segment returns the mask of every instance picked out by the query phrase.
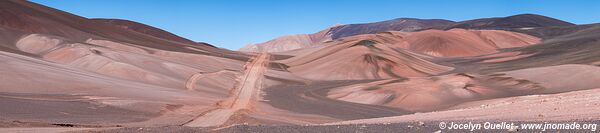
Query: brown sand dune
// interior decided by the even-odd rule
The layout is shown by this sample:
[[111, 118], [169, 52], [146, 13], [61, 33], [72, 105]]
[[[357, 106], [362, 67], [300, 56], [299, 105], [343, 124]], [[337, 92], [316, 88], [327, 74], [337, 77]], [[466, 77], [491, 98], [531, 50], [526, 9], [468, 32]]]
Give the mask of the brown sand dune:
[[340, 80], [359, 79], [375, 79], [399, 77], [424, 76], [441, 73], [453, 69], [450, 67], [444, 66], [433, 63], [421, 58], [420, 55], [400, 49], [395, 49], [388, 44], [382, 43], [372, 40], [349, 40], [336, 41], [336, 44], [333, 44], [311, 53], [304, 53], [301, 55], [281, 61], [283, 63], [289, 66], [287, 70], [299, 76], [311, 79]]
[[[342, 122], [336, 124], [381, 123], [415, 121], [462, 120], [499, 120], [522, 121], [553, 121], [576, 120], [598, 120], [596, 105], [598, 100], [595, 96], [598, 92], [598, 82], [600, 68], [595, 63], [599, 61], [597, 49], [599, 45], [597, 41], [599, 26], [589, 25], [584, 28], [574, 31], [568, 30], [566, 34], [552, 36], [540, 44], [519, 48], [504, 50], [498, 53], [461, 60], [455, 62], [458, 68], [465, 67], [466, 69], [456, 71], [466, 71], [488, 73], [488, 75], [472, 76], [478, 79], [478, 84], [487, 87], [491, 90], [502, 90], [507, 92], [498, 96], [507, 98], [484, 100], [479, 99], [471, 102], [462, 103], [450, 108], [446, 111], [442, 111], [401, 116]], [[364, 102], [353, 99], [353, 97], [364, 97], [374, 99], [368, 102], [375, 104], [382, 104], [377, 102], [381, 95], [399, 94], [406, 95], [401, 89], [374, 84], [368, 85], [357, 85], [353, 88], [349, 87], [332, 91], [333, 96], [340, 99], [358, 102]], [[480, 94], [491, 94], [495, 91], [483, 92], [479, 91], [476, 96], [483, 96]], [[552, 28], [557, 32], [561, 33], [561, 28]], [[530, 95], [513, 97], [515, 95]], [[578, 65], [580, 64], [592, 64], [590, 65]]]
[[[196, 66], [168, 61], [168, 57], [173, 56], [179, 58], [185, 58], [188, 56], [179, 56], [175, 54], [160, 54], [169, 52], [164, 51], [155, 50], [156, 55], [149, 54], [150, 48], [142, 49], [115, 42], [107, 41], [88, 40], [87, 43], [67, 43], [70, 41], [55, 37], [36, 34], [32, 34], [19, 39], [16, 44], [16, 48], [25, 52], [39, 56], [45, 60], [63, 64], [67, 64], [74, 67], [125, 79], [143, 82], [169, 87], [177, 88], [181, 88], [185, 81], [193, 72], [214, 71], [225, 69], [239, 69], [240, 66], [226, 66], [230, 64], [223, 64], [213, 57], [209, 56], [204, 57], [200, 55], [191, 55], [192, 60], [200, 60], [202, 62], [213, 62], [213, 65], [206, 65], [203, 67]], [[155, 57], [153, 56], [161, 56], [162, 58]], [[180, 73], [182, 71], [188, 73]]]
[[421, 78], [411, 78], [404, 80], [400, 79], [392, 80], [384, 80], [361, 84], [337, 88], [330, 91], [328, 97], [340, 100], [359, 103], [381, 105], [400, 108], [406, 110], [418, 112], [427, 112], [447, 108], [463, 102], [504, 97], [537, 94], [547, 94], [599, 88], [600, 86], [596, 81], [600, 80], [600, 67], [588, 65], [563, 65], [559, 66], [555, 66], [525, 69], [498, 73], [487, 75], [458, 74]]
[[328, 92], [328, 97], [339, 100], [358, 103], [379, 105], [383, 105], [402, 109], [415, 112], [425, 112], [448, 108], [455, 104], [471, 100], [475, 100], [488, 97], [496, 97], [505, 93], [504, 90], [495, 90], [480, 84], [470, 75], [461, 74], [448, 75], [422, 78], [394, 79], [384, 80], [336, 88]]
[[[0, 90], [8, 95], [19, 94], [29, 94], [40, 98], [47, 97], [42, 94], [55, 94], [63, 96], [82, 95], [82, 103], [90, 103], [102, 107], [113, 107], [117, 109], [121, 108], [139, 114], [144, 114], [145, 118], [139, 118], [118, 122], [105, 118], [107, 123], [118, 124], [125, 124], [136, 121], [151, 120], [138, 125], [171, 125], [188, 121], [201, 112], [207, 106], [215, 104], [219, 99], [223, 99], [227, 96], [214, 94], [226, 94], [231, 86], [215, 85], [206, 85], [191, 91], [184, 89], [185, 82], [193, 73], [222, 70], [228, 68], [234, 70], [240, 67], [235, 59], [229, 63], [219, 63], [227, 60], [216, 59], [212, 56], [199, 55], [164, 51], [155, 51], [159, 53], [171, 53], [160, 55], [164, 60], [144, 51], [118, 43], [111, 43], [111, 47], [120, 45], [117, 49], [86, 43], [73, 43], [60, 37], [38, 34], [31, 34], [17, 40], [15, 44], [7, 46], [22, 50], [20, 54], [3, 52], [7, 56], [2, 56], [2, 83]], [[61, 117], [39, 117], [44, 119], [31, 119], [14, 115], [10, 112], [5, 112], [11, 119], [26, 122], [34, 121], [39, 122], [56, 123], [59, 118], [61, 123], [86, 124], [106, 124], [104, 123], [89, 123], [93, 121], [78, 121], [76, 118], [93, 114], [81, 113], [77, 115], [65, 114]], [[235, 82], [236, 76], [219, 76], [215, 79], [222, 83], [228, 83]], [[69, 103], [58, 102], [52, 106], [40, 106], [37, 110], [56, 108], [61, 108]], [[169, 58], [196, 60], [202, 61], [202, 63], [169, 61]], [[74, 111], [85, 110], [87, 106], [69, 108]], [[171, 121], [152, 121], [156, 119], [167, 119]], [[196, 82], [200, 83], [206, 82], [204, 78]], [[130, 117], [140, 117], [131, 113]], [[15, 104], [20, 101], [5, 104]], [[183, 106], [181, 109], [173, 108]], [[215, 83], [214, 81], [206, 80]]]
[[[2, 75], [0, 87], [2, 91], [2, 97], [10, 97], [10, 99], [4, 100], [2, 106], [22, 105], [20, 108], [11, 108], [12, 110], [3, 111], [2, 118], [24, 122], [61, 123], [84, 124], [114, 125], [146, 120], [159, 116], [163, 111], [168, 112], [169, 105], [189, 105], [200, 109], [215, 102], [219, 98], [200, 93], [187, 91], [177, 88], [168, 88], [121, 79], [79, 69], [73, 69], [66, 65], [57, 64], [25, 56], [0, 51], [1, 68], [0, 72]], [[89, 109], [103, 108], [96, 113], [85, 111]], [[56, 99], [58, 100], [21, 100], [30, 98], [39, 99]], [[35, 118], [20, 114], [38, 114]], [[165, 125], [172, 122], [156, 122]], [[98, 114], [114, 115], [109, 117]], [[46, 113], [31, 111], [45, 111]], [[57, 99], [70, 99], [66, 101]], [[14, 109], [25, 109], [20, 111]], [[183, 117], [179, 119], [187, 119]]]
[[[237, 76], [249, 55], [195, 43], [184, 43], [155, 37], [132, 30], [120, 28], [110, 24], [92, 21], [88, 19], [26, 1], [0, 1], [0, 74], [0, 92], [2, 97], [11, 97], [2, 101], [2, 106], [23, 105], [20, 109], [3, 110], [0, 123], [15, 120], [25, 123], [32, 122], [51, 124], [61, 123], [79, 125], [105, 126], [126, 125], [160, 126], [184, 124], [219, 101], [225, 99], [232, 86], [227, 84], [236, 82]], [[189, 83], [187, 81], [197, 73], [209, 73], [205, 76]], [[202, 84], [191, 89], [186, 89], [187, 84]], [[67, 101], [50, 99], [51, 96], [61, 99], [72, 99]], [[23, 115], [28, 114], [38, 114], [34, 117]], [[30, 101], [30, 98], [46, 100]], [[49, 113], [42, 113], [45, 109]]]
[[200, 72], [211, 72], [225, 70], [239, 71], [247, 58], [247, 55], [207, 46], [177, 42], [138, 33], [134, 30], [125, 29], [109, 24], [96, 22], [88, 19], [26, 1], [1, 1], [2, 13], [1, 17], [6, 17], [3, 21], [0, 36], [2, 36], [1, 42], [2, 50], [17, 53], [71, 66], [75, 68], [91, 71], [123, 79], [176, 88], [183, 88], [185, 82], [192, 74]]

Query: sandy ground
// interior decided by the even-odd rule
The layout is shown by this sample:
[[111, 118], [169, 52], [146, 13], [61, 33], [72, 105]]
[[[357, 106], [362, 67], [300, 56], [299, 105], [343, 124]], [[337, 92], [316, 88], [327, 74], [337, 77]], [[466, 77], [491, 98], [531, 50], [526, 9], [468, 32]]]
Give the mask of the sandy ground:
[[[405, 132], [442, 133], [461, 133], [468, 132], [495, 133], [518, 132], [522, 132], [526, 133], [533, 132], [562, 132], [579, 133], [598, 132], [597, 126], [593, 132], [593, 128], [588, 129], [570, 130], [554, 130], [550, 129], [546, 130], [536, 129], [511, 129], [507, 128], [499, 129], [480, 129], [471, 131], [470, 129], [441, 129], [439, 125], [442, 121], [433, 121], [429, 122], [412, 122], [394, 123], [372, 124], [333, 125], [246, 125], [242, 124], [220, 129], [195, 128], [189, 127], [174, 127], [176, 126], [164, 127], [138, 128], [135, 127], [92, 131], [82, 131], [88, 133], [112, 133], [116, 132], [123, 133], [137, 133], [154, 132], [169, 133], [192, 132], [202, 132], [225, 133], [283, 133], [328, 133], [332, 132], [339, 133], [353, 132], [364, 133], [392, 133]], [[571, 123], [576, 122], [580, 124], [600, 124], [600, 121], [554, 121], [553, 123]], [[457, 123], [485, 123], [485, 121], [453, 121]], [[537, 123], [533, 122], [512, 121], [507, 123], [517, 125], [528, 123]], [[491, 121], [495, 124], [497, 123], [501, 124], [502, 121]]]
[[[211, 105], [220, 99], [218, 95], [212, 95], [202, 92], [183, 90], [183, 82], [171, 88], [129, 80], [89, 71], [65, 64], [56, 63], [22, 55], [0, 51], [0, 66], [1, 80], [0, 89], [2, 96], [11, 96], [11, 100], [3, 100], [3, 106], [23, 106], [19, 108], [3, 108], [2, 117], [28, 122], [28, 121], [54, 123], [91, 124], [114, 123], [109, 125], [125, 124], [147, 120], [157, 116], [161, 117], [165, 114], [169, 114], [183, 105], [186, 108], [191, 107], [201, 111], [204, 105]], [[187, 116], [188, 111], [177, 111], [176, 117], [167, 116], [178, 119], [169, 122], [163, 121], [155, 121], [155, 124], [145, 123], [151, 125], [169, 125], [194, 116]], [[30, 112], [39, 116], [34, 118], [22, 112]], [[185, 74], [173, 74], [164, 70], [172, 76], [184, 76]], [[33, 113], [42, 110], [51, 111], [47, 113]], [[85, 66], [93, 66], [94, 60], [88, 60], [90, 64]], [[69, 98], [72, 100], [55, 100], [58, 98]], [[108, 116], [100, 118], [103, 115], [115, 115], [119, 117]], [[174, 70], [182, 70], [175, 67], [168, 67]], [[48, 94], [57, 96], [52, 99]], [[149, 69], [167, 69], [149, 67]], [[98, 118], [85, 120], [90, 117]], [[114, 121], [118, 118], [124, 119]], [[32, 97], [41, 99], [31, 99]], [[229, 90], [220, 90], [226, 92]], [[220, 87], [212, 87], [217, 89]]]
[[257, 94], [258, 95], [262, 86], [262, 82], [263, 76], [266, 70], [266, 66], [269, 60], [269, 54], [260, 54], [254, 59], [246, 66], [247, 69], [244, 74], [240, 79], [240, 82], [237, 89], [234, 89], [234, 95], [227, 101], [222, 102], [225, 104], [231, 104], [229, 105], [222, 105], [218, 108], [214, 110], [208, 112], [190, 122], [185, 124], [185, 126], [196, 127], [209, 127], [218, 126], [224, 124], [236, 111], [244, 109], [249, 109], [250, 105], [258, 100]]
[[76, 128], [58, 127], [48, 127], [46, 128], [41, 127], [37, 128], [0, 128], [0, 132], [5, 133], [47, 133], [61, 133], [77, 131], [92, 130], [98, 130], [95, 128]]
[[274, 107], [291, 111], [295, 113], [321, 115], [334, 118], [341, 120], [358, 119], [370, 118], [406, 114], [410, 112], [397, 109], [380, 106], [354, 103], [330, 99], [326, 97], [326, 92], [330, 89], [339, 86], [347, 85], [355, 83], [359, 83], [362, 81], [329, 81], [327, 82], [316, 82], [305, 85], [283, 85], [270, 87], [266, 89], [267, 93], [266, 97], [267, 103]]
[[494, 120], [517, 121], [561, 121], [578, 120], [587, 121], [600, 119], [598, 104], [600, 106], [600, 89], [587, 90], [577, 91], [556, 94], [542, 95], [534, 95], [514, 97], [471, 102], [465, 103], [458, 105], [451, 110], [425, 113], [418, 113], [409, 115], [357, 120], [338, 122], [326, 124], [327, 125], [350, 124], [363, 124], [386, 123], [393, 123], [419, 121], [459, 120]]

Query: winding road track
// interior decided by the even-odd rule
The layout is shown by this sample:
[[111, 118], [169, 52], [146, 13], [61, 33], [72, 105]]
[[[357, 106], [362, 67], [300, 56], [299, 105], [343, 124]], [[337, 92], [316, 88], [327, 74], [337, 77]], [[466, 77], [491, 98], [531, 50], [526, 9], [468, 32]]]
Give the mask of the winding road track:
[[238, 84], [234, 90], [233, 96], [232, 96], [226, 101], [231, 101], [230, 104], [223, 106], [220, 108], [207, 112], [203, 115], [185, 124], [185, 126], [196, 127], [210, 127], [219, 126], [223, 124], [237, 111], [243, 109], [247, 109], [252, 103], [257, 101], [260, 92], [262, 87], [262, 82], [264, 78], [264, 74], [266, 71], [268, 62], [269, 62], [270, 55], [264, 53], [257, 56], [248, 63], [247, 63], [245, 67], [246, 69]]
[[201, 73], [197, 73], [193, 75], [186, 81], [186, 85], [185, 86], [187, 90], [193, 90], [195, 86], [195, 84], [198, 79], [204, 75], [204, 74]]

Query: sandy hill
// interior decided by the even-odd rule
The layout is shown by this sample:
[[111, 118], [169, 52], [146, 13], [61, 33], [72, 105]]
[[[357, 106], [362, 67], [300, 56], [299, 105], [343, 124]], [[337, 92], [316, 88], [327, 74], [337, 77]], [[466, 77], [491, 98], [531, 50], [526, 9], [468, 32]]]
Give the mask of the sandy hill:
[[391, 44], [370, 39], [344, 39], [346, 40], [336, 41], [329, 45], [316, 51], [304, 52], [292, 58], [280, 61], [289, 66], [288, 70], [293, 73], [299, 76], [311, 79], [330, 80], [370, 79], [393, 78], [416, 76], [423, 76], [432, 75], [452, 70], [452, 68], [431, 62], [425, 59], [429, 57], [396, 48], [393, 44]]
[[[163, 35], [173, 35], [162, 30], [145, 27], [149, 30], [161, 31], [159, 36], [155, 36], [151, 33], [137, 31], [141, 29], [126, 29], [108, 23], [96, 21], [26, 1], [14, 0], [0, 1], [0, 76], [0, 87], [3, 106], [14, 106], [15, 108], [2, 110], [3, 118], [25, 121], [37, 121], [45, 123], [63, 123], [104, 124], [127, 123], [143, 121], [160, 116], [170, 117], [172, 121], [149, 121], [143, 125], [182, 123], [188, 120], [186, 113], [192, 113], [214, 104], [222, 98], [226, 98], [244, 64], [248, 59], [249, 55], [192, 42], [181, 42], [167, 39]], [[188, 112], [180, 112], [170, 115], [175, 108], [186, 108]], [[195, 75], [203, 75], [194, 79], [190, 80]]]

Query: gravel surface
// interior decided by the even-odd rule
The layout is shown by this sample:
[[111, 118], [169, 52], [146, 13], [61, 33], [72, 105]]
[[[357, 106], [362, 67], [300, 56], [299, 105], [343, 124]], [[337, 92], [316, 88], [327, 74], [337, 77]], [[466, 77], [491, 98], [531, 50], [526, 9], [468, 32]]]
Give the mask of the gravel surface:
[[277, 108], [299, 113], [306, 114], [311, 114], [322, 115], [334, 118], [345, 120], [372, 118], [410, 114], [410, 112], [388, 107], [364, 104], [354, 103], [330, 99], [326, 97], [327, 91], [332, 88], [359, 83], [365, 82], [367, 81], [318, 81], [305, 85], [278, 85], [266, 88], [266, 93], [265, 99], [269, 101], [265, 103]]
[[[484, 132], [488, 133], [491, 132], [579, 132], [583, 133], [588, 132], [598, 132], [598, 128], [594, 131], [591, 129], [567, 130], [549, 130], [541, 131], [543, 130], [506, 129], [484, 129], [484, 125], [486, 121], [471, 121], [474, 124], [480, 124], [483, 126], [478, 130], [476, 129], [472, 131], [469, 129], [441, 129], [440, 126], [441, 121], [437, 121], [433, 122], [411, 122], [403, 123], [381, 124], [368, 124], [346, 125], [265, 125], [239, 125], [226, 128], [216, 129], [201, 128], [181, 127], [163, 127], [141, 128], [126, 128], [97, 131], [91, 131], [95, 133], [126, 133], [149, 132], [174, 133], [201, 132], [232, 133], [336, 133], [340, 132], [348, 133], [346, 132], [365, 133], [386, 133], [409, 132], [423, 132], [427, 133], [442, 132]], [[504, 122], [507, 124], [514, 123], [515, 125], [519, 125], [523, 123], [539, 123], [543, 124], [545, 122], [525, 122], [490, 121], [493, 124], [501, 124]], [[577, 121], [576, 123], [583, 125], [584, 124], [600, 124], [600, 121]], [[468, 124], [469, 121], [442, 121], [448, 125], [452, 122], [463, 124]], [[576, 121], [561, 121], [559, 122], [546, 122], [549, 123], [572, 123]]]

